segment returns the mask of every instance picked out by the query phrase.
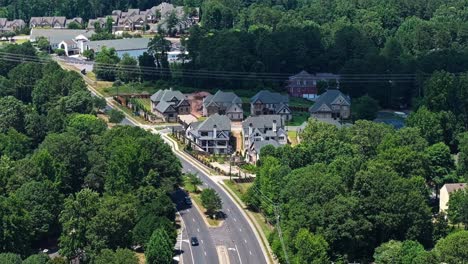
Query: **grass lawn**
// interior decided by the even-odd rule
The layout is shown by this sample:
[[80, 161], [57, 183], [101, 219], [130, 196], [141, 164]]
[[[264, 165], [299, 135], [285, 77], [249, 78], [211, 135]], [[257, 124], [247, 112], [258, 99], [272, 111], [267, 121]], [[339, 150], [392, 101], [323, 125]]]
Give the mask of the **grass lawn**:
[[144, 111], [151, 112], [151, 102], [149, 98], [135, 98], [135, 102], [136, 101], [146, 110]]
[[303, 98], [294, 97], [290, 97], [290, 106], [295, 107], [301, 107], [308, 108], [312, 106], [313, 104], [313, 102]]
[[288, 137], [290, 141], [292, 146], [294, 146], [298, 144], [297, 137], [297, 131], [288, 131]]
[[224, 182], [229, 188], [232, 191], [240, 198], [246, 193], [249, 187], [253, 185], [253, 183], [236, 183], [233, 181], [228, 180], [224, 180]]
[[308, 112], [303, 112], [293, 111], [293, 117], [291, 121], [287, 122], [287, 125], [290, 126], [299, 126], [301, 125], [309, 119], [310, 115]]
[[192, 184], [191, 185], [189, 177], [185, 176], [183, 178], [183, 185], [184, 189], [191, 193], [195, 192], [196, 191], [196, 187]]

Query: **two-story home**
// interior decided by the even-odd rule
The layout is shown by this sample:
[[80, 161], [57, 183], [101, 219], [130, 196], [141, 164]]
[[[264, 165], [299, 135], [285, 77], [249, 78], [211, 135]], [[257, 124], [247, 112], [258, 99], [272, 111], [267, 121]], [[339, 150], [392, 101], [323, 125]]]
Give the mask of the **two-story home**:
[[195, 143], [196, 149], [212, 154], [229, 154], [231, 150], [229, 142], [230, 142], [231, 128], [231, 120], [225, 115], [220, 115], [216, 113], [205, 120], [201, 122], [197, 122], [191, 123], [188, 127], [186, 131], [186, 137], [194, 143]]
[[207, 96], [203, 100], [203, 116], [210, 116], [216, 113], [222, 115], [227, 115], [228, 118], [234, 121], [241, 121], [243, 118], [242, 100], [235, 94], [231, 92], [227, 92], [217, 91], [216, 94]]
[[321, 118], [346, 119], [350, 118], [351, 114], [351, 98], [347, 95], [343, 94], [340, 90], [332, 89], [333, 90], [328, 90], [324, 93], [320, 95], [313, 106], [309, 108], [309, 112], [311, 116], [319, 119]]
[[191, 109], [190, 104], [186, 96], [179, 91], [174, 91], [171, 89], [166, 90], [160, 90], [151, 96], [151, 109], [154, 114], [165, 122], [177, 122], [178, 115], [185, 115], [190, 114]]
[[327, 82], [334, 81], [338, 83], [341, 76], [330, 73], [323, 73], [311, 74], [304, 70], [299, 73], [293, 76], [289, 77], [286, 88], [287, 88], [289, 94], [293, 97], [298, 97], [307, 99], [312, 100], [316, 99], [318, 96], [318, 83], [322, 81], [323, 82]]
[[65, 28], [66, 22], [66, 18], [64, 17], [31, 17], [29, 24], [30, 28], [40, 27], [44, 27], [57, 29], [61, 29]]
[[246, 156], [246, 161], [254, 163], [258, 160], [261, 148], [267, 145], [271, 145], [278, 146], [287, 144], [287, 132], [285, 131], [283, 118], [279, 115], [261, 115], [259, 116], [251, 116], [242, 122], [243, 145]]
[[287, 95], [282, 95], [278, 93], [274, 93], [267, 90], [263, 90], [258, 92], [255, 96], [251, 98], [250, 102], [251, 106], [251, 116], [268, 115], [280, 115], [283, 121], [288, 121], [292, 119], [292, 113], [289, 107], [289, 99]]
[[0, 18], [0, 32], [11, 32], [23, 29], [26, 25], [26, 24], [22, 19], [18, 19], [10, 21], [4, 18]]

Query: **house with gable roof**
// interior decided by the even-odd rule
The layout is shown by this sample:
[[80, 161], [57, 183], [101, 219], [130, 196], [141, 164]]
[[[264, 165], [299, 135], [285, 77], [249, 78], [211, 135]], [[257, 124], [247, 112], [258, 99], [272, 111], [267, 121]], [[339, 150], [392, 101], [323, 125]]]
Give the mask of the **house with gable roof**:
[[213, 95], [209, 95], [203, 99], [203, 116], [207, 117], [217, 113], [217, 114], [224, 115], [228, 116], [230, 120], [237, 121], [241, 121], [243, 118], [242, 100], [237, 95], [232, 92], [224, 92], [219, 90]]
[[331, 89], [322, 94], [316, 101], [314, 105], [309, 108], [309, 112], [311, 116], [320, 119], [320, 118], [347, 119], [351, 117], [351, 98], [347, 95], [343, 94], [340, 90], [335, 89]]
[[171, 88], [166, 90], [160, 90], [151, 96], [151, 109], [154, 114], [165, 122], [177, 122], [178, 118], [178, 115], [185, 115], [190, 114], [191, 108], [190, 104], [186, 96], [179, 91], [173, 91]]
[[268, 145], [278, 146], [287, 144], [287, 133], [285, 129], [285, 123], [283, 119], [280, 115], [262, 115], [258, 116], [251, 116], [242, 122], [243, 145], [247, 162], [255, 163], [258, 160], [261, 148]]
[[288, 121], [292, 119], [292, 113], [289, 107], [289, 97], [286, 95], [282, 95], [278, 93], [271, 92], [267, 90], [262, 90], [252, 97], [250, 101], [251, 107], [251, 116], [270, 115], [280, 115], [283, 121]]
[[323, 82], [327, 82], [334, 81], [339, 85], [340, 76], [330, 73], [321, 73], [311, 74], [304, 70], [299, 73], [295, 75], [289, 77], [286, 88], [287, 88], [289, 94], [293, 97], [298, 97], [307, 99], [312, 100], [316, 99], [318, 96], [318, 83], [322, 81]]
[[217, 114], [212, 115], [205, 120], [201, 122], [194, 122], [189, 125], [186, 131], [186, 138], [192, 141], [195, 145], [196, 149], [212, 154], [229, 154], [231, 151], [230, 143], [231, 129], [231, 121], [227, 115], [221, 115]]
[[442, 188], [440, 189], [439, 198], [439, 212], [447, 211], [448, 207], [448, 203], [450, 199], [450, 195], [455, 192], [458, 191], [463, 190], [467, 190], [468, 192], [468, 185], [465, 183], [451, 183], [447, 184], [444, 184]]

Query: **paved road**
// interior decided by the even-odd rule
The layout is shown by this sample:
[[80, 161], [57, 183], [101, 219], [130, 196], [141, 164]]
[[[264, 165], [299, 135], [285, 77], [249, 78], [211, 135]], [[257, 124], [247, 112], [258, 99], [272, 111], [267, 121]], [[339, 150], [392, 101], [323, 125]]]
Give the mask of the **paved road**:
[[[212, 179], [202, 171], [197, 168], [179, 156], [184, 170], [187, 172], [196, 173], [204, 183], [202, 188], [206, 188], [206, 187], [215, 189], [221, 197], [223, 204], [223, 212], [227, 215], [223, 225], [218, 228], [210, 228], [209, 231], [215, 245], [223, 245], [228, 248], [230, 264], [246, 264], [250, 263], [255, 264], [266, 264], [266, 261], [259, 243], [250, 226], [238, 208], [218, 185], [214, 183]], [[199, 263], [212, 263], [204, 261]]]
[[[223, 211], [226, 217], [222, 226], [217, 228], [208, 228], [201, 217], [202, 217], [195, 208], [189, 208], [179, 201], [184, 198], [184, 193], [177, 193], [176, 203], [185, 225], [182, 238], [182, 255], [183, 263], [196, 264], [202, 263], [211, 264], [219, 263], [216, 250], [216, 246], [225, 246], [228, 250], [230, 264], [267, 264], [260, 245], [249, 224], [235, 204], [219, 186], [205, 173], [186, 160], [175, 151], [176, 156], [180, 159], [184, 172], [196, 173], [203, 182], [202, 188], [214, 188], [221, 198], [223, 203]], [[200, 245], [192, 247], [189, 242], [191, 236], [195, 236], [200, 240]], [[122, 123], [134, 126], [139, 124], [135, 124], [126, 118]], [[158, 133], [169, 133], [171, 129], [164, 129]]]
[[[194, 207], [185, 204], [184, 199], [187, 195], [183, 190], [179, 190], [173, 195], [173, 199], [182, 218], [185, 226], [182, 235], [182, 250], [181, 254], [184, 264], [213, 263], [218, 263], [218, 258], [215, 245], [209, 231], [200, 214]], [[190, 243], [190, 237], [197, 237], [199, 244], [198, 246], [192, 246]]]

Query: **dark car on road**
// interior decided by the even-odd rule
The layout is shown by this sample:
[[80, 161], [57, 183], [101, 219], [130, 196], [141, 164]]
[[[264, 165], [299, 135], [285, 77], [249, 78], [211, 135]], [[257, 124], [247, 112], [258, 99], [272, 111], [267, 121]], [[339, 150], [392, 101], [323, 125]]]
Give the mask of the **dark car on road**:
[[191, 201], [190, 197], [185, 197], [185, 203], [188, 205], [192, 205], [192, 201]]
[[191, 245], [194, 246], [198, 246], [199, 244], [198, 239], [195, 237], [191, 237], [190, 242], [191, 240]]

